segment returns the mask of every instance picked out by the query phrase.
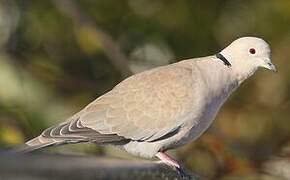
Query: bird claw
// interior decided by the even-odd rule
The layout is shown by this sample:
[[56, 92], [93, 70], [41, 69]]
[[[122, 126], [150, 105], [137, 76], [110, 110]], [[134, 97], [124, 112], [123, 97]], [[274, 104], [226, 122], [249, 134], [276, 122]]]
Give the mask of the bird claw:
[[175, 169], [178, 173], [183, 179], [191, 179], [190, 176], [191, 178], [190, 174], [187, 173], [185, 168], [182, 167], [177, 161], [173, 159], [165, 153], [163, 152], [159, 152], [155, 155], [162, 161], [160, 162], [164, 163], [169, 166]]
[[181, 166], [179, 167], [175, 167], [176, 170], [180, 176], [184, 179], [191, 179], [191, 175], [187, 173], [186, 169]]

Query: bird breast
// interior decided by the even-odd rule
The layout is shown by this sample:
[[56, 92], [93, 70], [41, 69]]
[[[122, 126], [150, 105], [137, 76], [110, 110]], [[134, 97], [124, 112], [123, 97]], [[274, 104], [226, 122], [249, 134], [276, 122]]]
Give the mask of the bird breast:
[[[230, 95], [239, 85], [238, 81], [232, 79], [230, 75], [222, 68], [217, 67], [215, 73], [208, 71], [200, 71], [200, 73], [204, 73], [198, 77], [207, 77], [204, 79], [202, 79], [199, 83], [196, 94], [200, 95], [198, 99], [192, 108], [195, 110], [190, 112], [186, 117], [185, 123], [181, 131], [174, 144], [172, 144], [170, 148], [178, 147], [188, 143], [188, 142], [196, 139], [205, 132], [212, 123], [221, 107]], [[224, 72], [217, 72], [222, 71]]]

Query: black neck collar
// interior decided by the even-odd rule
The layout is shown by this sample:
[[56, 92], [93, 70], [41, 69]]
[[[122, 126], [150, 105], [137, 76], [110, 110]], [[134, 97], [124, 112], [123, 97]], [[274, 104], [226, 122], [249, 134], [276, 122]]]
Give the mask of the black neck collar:
[[231, 65], [229, 61], [220, 53], [217, 53], [215, 56], [222, 61], [223, 61], [224, 65], [228, 67], [231, 67]]

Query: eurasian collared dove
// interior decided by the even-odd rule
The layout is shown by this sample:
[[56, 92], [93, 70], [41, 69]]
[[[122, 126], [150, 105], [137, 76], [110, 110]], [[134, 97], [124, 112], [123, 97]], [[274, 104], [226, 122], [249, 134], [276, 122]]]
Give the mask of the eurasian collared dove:
[[22, 150], [26, 152], [52, 145], [56, 145], [69, 143], [90, 142], [98, 144], [110, 144], [115, 145], [134, 155], [147, 158], [151, 158], [155, 156], [165, 163], [180, 170], [180, 165], [165, 153], [164, 151], [181, 146], [197, 138], [209, 127], [216, 115], [219, 109], [229, 96], [243, 81], [249, 77], [256, 71], [258, 67], [262, 67], [275, 71], [277, 70], [270, 60], [271, 54], [269, 45], [264, 40], [254, 37], [244, 37], [236, 40], [216, 55], [199, 58], [185, 60], [168, 65], [159, 67], [131, 76], [115, 86], [112, 90], [101, 96], [63, 123], [47, 129], [39, 136], [27, 142], [26, 147]]

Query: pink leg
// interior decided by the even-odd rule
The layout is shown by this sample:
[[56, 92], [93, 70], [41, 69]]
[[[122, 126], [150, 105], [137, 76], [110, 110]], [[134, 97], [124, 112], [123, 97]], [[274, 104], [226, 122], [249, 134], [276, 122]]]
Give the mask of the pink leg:
[[165, 153], [163, 152], [158, 152], [155, 156], [159, 158], [162, 162], [170, 166], [172, 166], [178, 169], [182, 168], [181, 167], [177, 161], [173, 159]]

